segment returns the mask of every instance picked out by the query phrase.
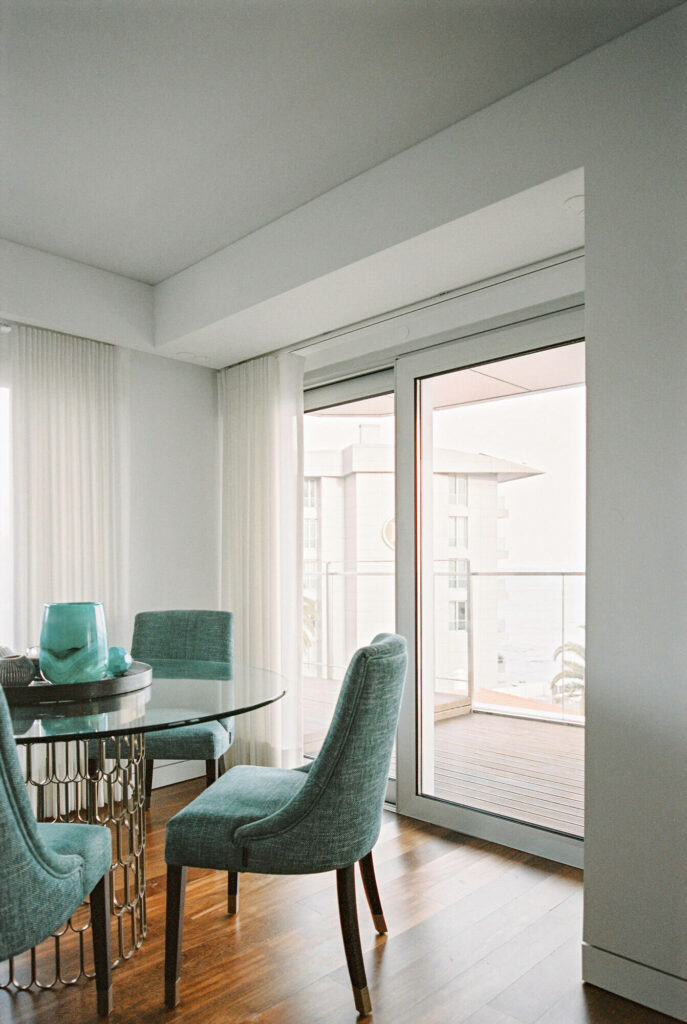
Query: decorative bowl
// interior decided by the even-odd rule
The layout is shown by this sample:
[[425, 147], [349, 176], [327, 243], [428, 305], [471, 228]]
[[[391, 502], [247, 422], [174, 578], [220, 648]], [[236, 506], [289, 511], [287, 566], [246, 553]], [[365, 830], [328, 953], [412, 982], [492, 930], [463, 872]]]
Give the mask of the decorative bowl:
[[40, 669], [46, 679], [55, 684], [64, 684], [96, 681], [107, 673], [108, 653], [107, 632], [103, 605], [97, 601], [45, 604], [40, 641]]
[[4, 657], [0, 657], [0, 684], [5, 687], [15, 687], [26, 686], [33, 680], [35, 670], [32, 661], [24, 655], [12, 654]]
[[111, 646], [109, 650], [107, 670], [110, 675], [114, 677], [120, 676], [127, 672], [131, 667], [133, 660], [130, 654], [123, 647], [115, 646]]

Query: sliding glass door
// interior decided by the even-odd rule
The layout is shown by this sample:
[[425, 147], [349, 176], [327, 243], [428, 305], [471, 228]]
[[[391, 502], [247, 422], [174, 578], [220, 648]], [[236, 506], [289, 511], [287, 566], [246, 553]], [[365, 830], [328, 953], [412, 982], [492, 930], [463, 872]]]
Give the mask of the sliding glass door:
[[[394, 395], [383, 394], [352, 401], [340, 401], [317, 408], [317, 399], [310, 396], [311, 411], [306, 412], [304, 422], [304, 737], [306, 757], [316, 756], [329, 725], [347, 666], [356, 648], [367, 645], [377, 633], [395, 631], [395, 534]], [[395, 776], [395, 755], [390, 773]]]
[[585, 368], [579, 316], [561, 314], [402, 358], [397, 365], [398, 466], [398, 629], [411, 639], [412, 662], [399, 735], [399, 809], [428, 820], [571, 862], [579, 862], [583, 832], [585, 512]]

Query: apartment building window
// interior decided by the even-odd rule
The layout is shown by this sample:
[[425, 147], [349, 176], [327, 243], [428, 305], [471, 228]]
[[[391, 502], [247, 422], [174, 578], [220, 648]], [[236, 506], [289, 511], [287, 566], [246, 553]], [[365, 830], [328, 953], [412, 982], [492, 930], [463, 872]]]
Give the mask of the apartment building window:
[[319, 578], [319, 561], [312, 559], [306, 559], [304, 562], [304, 571], [303, 582], [304, 590], [309, 591], [317, 591]]
[[467, 619], [467, 601], [462, 601], [453, 600], [449, 602], [449, 620], [448, 625], [449, 631], [465, 631]]
[[468, 573], [468, 559], [450, 559], [448, 563], [448, 573], [449, 571], [448, 583], [449, 589], [467, 589], [468, 581], [467, 575]]
[[313, 518], [304, 518], [304, 538], [303, 543], [305, 549], [313, 549], [317, 550], [319, 538], [319, 523], [317, 519]]
[[449, 515], [448, 543], [449, 547], [467, 547], [468, 539], [468, 521], [466, 516], [459, 516]]
[[468, 479], [467, 474], [449, 474], [448, 479], [448, 498], [449, 504], [456, 505], [467, 505], [468, 501]]
[[316, 478], [312, 477], [304, 479], [304, 509], [317, 509], [317, 486], [318, 482]]

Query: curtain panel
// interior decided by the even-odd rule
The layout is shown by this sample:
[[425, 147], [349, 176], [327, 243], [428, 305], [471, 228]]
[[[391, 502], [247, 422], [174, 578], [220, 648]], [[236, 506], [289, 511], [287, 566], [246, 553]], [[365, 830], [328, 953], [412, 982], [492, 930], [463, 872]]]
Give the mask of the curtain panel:
[[43, 609], [45, 602], [90, 600], [101, 601], [105, 607], [110, 643], [128, 644], [123, 632], [128, 622], [127, 538], [128, 476], [124, 467], [128, 354], [110, 345], [29, 327], [20, 327], [12, 338], [10, 363], [15, 601], [14, 641], [17, 651], [38, 643]]
[[[303, 421], [303, 358], [292, 353], [258, 358], [219, 372], [222, 475], [221, 508], [221, 607], [234, 613], [235, 647], [236, 660], [280, 673], [286, 678], [287, 698], [270, 707], [236, 718], [236, 740], [228, 755], [233, 761], [291, 768], [302, 759], [302, 656], [303, 632], [302, 561]], [[250, 694], [236, 696], [249, 702]]]

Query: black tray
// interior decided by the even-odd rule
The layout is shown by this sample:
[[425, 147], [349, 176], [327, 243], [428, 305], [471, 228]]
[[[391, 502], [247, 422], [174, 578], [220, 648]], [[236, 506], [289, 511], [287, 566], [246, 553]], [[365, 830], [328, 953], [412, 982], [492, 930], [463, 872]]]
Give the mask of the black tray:
[[3, 687], [8, 704], [12, 706], [25, 706], [72, 701], [81, 701], [99, 698], [119, 696], [137, 691], [150, 686], [152, 682], [152, 667], [144, 662], [133, 662], [131, 668], [121, 676], [103, 678], [95, 681], [66, 684], [51, 684], [41, 680], [26, 686]]

